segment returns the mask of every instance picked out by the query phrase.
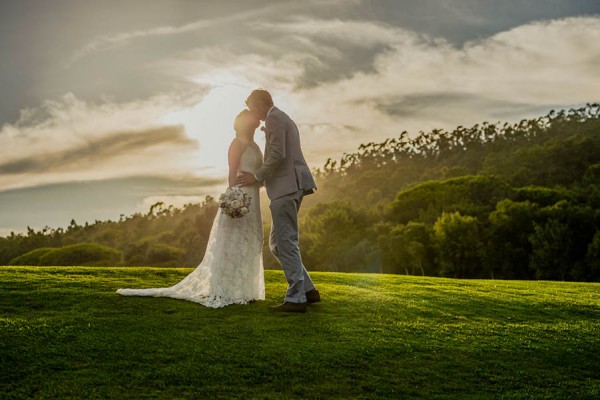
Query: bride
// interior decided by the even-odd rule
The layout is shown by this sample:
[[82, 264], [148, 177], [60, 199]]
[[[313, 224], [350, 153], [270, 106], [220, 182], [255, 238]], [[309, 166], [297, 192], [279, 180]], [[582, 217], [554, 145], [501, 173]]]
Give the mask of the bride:
[[[252, 300], [265, 300], [264, 274], [262, 258], [263, 235], [259, 196], [259, 183], [240, 188], [251, 197], [249, 213], [240, 218], [233, 218], [218, 211], [212, 226], [204, 258], [195, 270], [174, 286], [161, 288], [137, 289], [118, 289], [117, 293], [127, 296], [142, 296], [167, 297], [192, 301], [208, 307], [217, 308], [233, 304], [246, 304]], [[243, 110], [235, 119], [234, 126], [236, 137], [232, 142], [228, 152], [229, 174], [229, 187], [236, 185], [236, 176], [242, 171], [254, 172], [261, 166], [263, 158], [260, 148], [254, 141], [254, 132], [261, 122], [247, 110]]]

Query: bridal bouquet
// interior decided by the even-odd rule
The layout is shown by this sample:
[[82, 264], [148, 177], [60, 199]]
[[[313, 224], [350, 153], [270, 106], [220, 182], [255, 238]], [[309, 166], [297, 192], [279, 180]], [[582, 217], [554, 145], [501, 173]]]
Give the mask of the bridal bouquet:
[[242, 191], [239, 187], [234, 186], [227, 189], [219, 198], [219, 207], [221, 208], [221, 212], [232, 218], [240, 218], [248, 214], [251, 199], [246, 192]]

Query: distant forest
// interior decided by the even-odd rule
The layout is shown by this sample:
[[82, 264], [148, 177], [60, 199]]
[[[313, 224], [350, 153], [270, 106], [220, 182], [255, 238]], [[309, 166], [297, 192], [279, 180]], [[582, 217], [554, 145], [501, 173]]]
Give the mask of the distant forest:
[[[383, 142], [362, 144], [356, 153], [346, 154], [339, 160], [329, 160], [324, 167], [314, 171], [319, 189], [316, 194], [306, 197], [301, 210], [300, 226], [302, 257], [309, 270], [348, 272], [370, 272], [466, 278], [525, 279], [600, 281], [600, 104], [589, 104], [581, 108], [549, 113], [545, 116], [516, 123], [493, 124], [486, 122], [468, 128], [460, 126], [452, 131], [435, 130], [410, 138], [407, 132]], [[213, 219], [218, 209], [215, 199], [207, 197], [201, 204], [185, 204], [181, 209], [156, 202], [146, 214], [137, 213], [116, 221], [96, 221], [92, 224], [78, 225], [73, 219], [67, 229], [47, 227], [39, 231], [29, 228], [27, 233], [0, 238], [0, 265], [102, 265], [196, 267], [202, 259]], [[279, 268], [265, 244], [265, 267]], [[265, 235], [267, 239], [270, 221], [267, 208], [263, 208]]]

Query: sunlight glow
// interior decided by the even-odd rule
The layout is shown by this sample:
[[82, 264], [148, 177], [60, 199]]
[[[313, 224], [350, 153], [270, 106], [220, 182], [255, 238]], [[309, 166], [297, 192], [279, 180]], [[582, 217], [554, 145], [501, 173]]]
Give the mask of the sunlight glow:
[[[227, 150], [235, 135], [233, 128], [233, 123], [236, 116], [245, 106], [245, 100], [251, 91], [258, 85], [226, 70], [206, 75], [199, 76], [193, 79], [196, 83], [212, 86], [211, 90], [201, 101], [190, 108], [179, 110], [165, 115], [160, 118], [160, 122], [166, 125], [179, 124], [184, 126], [186, 134], [190, 137], [198, 140], [200, 146], [197, 153], [196, 170], [192, 172], [202, 171], [202, 175], [223, 175], [227, 173]], [[264, 136], [257, 130], [256, 140], [261, 146], [264, 141]]]

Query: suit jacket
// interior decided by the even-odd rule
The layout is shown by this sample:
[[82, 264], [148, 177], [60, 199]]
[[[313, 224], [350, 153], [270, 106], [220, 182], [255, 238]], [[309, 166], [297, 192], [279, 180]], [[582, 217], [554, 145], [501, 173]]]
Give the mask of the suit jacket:
[[269, 199], [273, 200], [304, 189], [305, 194], [310, 194], [317, 188], [309, 168], [304, 158], [301, 148], [298, 128], [289, 116], [274, 106], [265, 121], [266, 140], [264, 164], [254, 173], [260, 181], [264, 181]]

